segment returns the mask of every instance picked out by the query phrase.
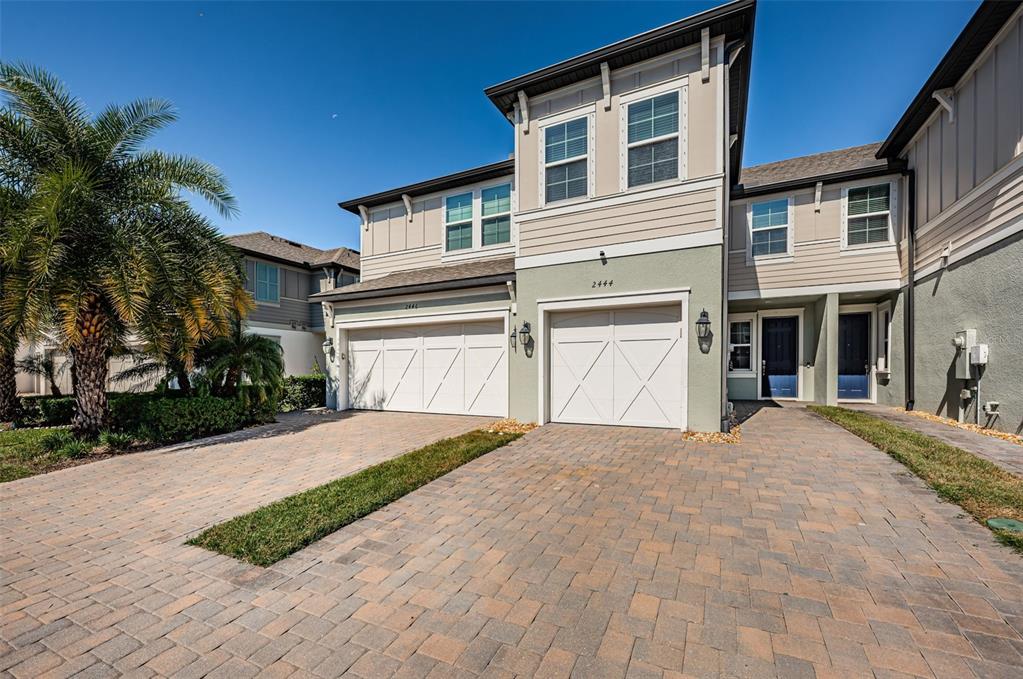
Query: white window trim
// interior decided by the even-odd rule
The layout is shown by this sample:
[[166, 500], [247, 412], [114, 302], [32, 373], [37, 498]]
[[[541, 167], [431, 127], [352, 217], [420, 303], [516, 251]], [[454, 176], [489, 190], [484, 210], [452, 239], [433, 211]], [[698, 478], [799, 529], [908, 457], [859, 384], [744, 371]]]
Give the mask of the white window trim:
[[[471, 259], [481, 254], [509, 252], [514, 252], [517, 241], [517, 225], [514, 216], [514, 208], [517, 198], [517, 194], [514, 181], [509, 177], [502, 180], [464, 187], [441, 194], [442, 228], [442, 238], [441, 249], [443, 262], [464, 259]], [[486, 246], [482, 246], [482, 191], [499, 186], [509, 185], [511, 193], [511, 211], [494, 215], [489, 214], [487, 218], [508, 214], [511, 218], [509, 241]], [[451, 223], [447, 222], [446, 202], [448, 198], [466, 194], [472, 194], [472, 245], [468, 248], [449, 250], [447, 246], [447, 229], [449, 225], [466, 223], [470, 220], [463, 220]]]
[[[255, 261], [255, 265], [253, 273], [253, 287], [252, 296], [257, 305], [261, 305], [275, 307], [280, 307], [280, 301], [282, 297], [281, 292], [281, 277], [282, 269], [279, 265], [266, 262]], [[258, 271], [260, 265], [267, 267], [274, 267], [277, 271], [277, 290], [276, 301], [266, 300], [261, 300], [257, 298], [258, 290]]]
[[[512, 245], [516, 240], [514, 236], [514, 226], [512, 216], [514, 209], [514, 187], [512, 182], [508, 181], [502, 181], [502, 182], [480, 186], [478, 190], [479, 194], [479, 241], [478, 246], [474, 235], [474, 249], [488, 251], [492, 249], [506, 248]], [[483, 191], [490, 189], [502, 187], [503, 186], [509, 186], [509, 210], [489, 215], [483, 215], [482, 195]], [[488, 219], [492, 219], [505, 216], [509, 216], [509, 237], [508, 241], [486, 245], [483, 244], [483, 220]]]
[[731, 351], [734, 346], [731, 342], [731, 325], [735, 323], [746, 322], [750, 324], [750, 368], [746, 370], [734, 370], [729, 367], [727, 374], [727, 378], [758, 378], [757, 361], [757, 314], [754, 312], [744, 313], [728, 314], [728, 320], [726, 358], [730, 360]]
[[[876, 344], [877, 348], [875, 361], [876, 371], [880, 374], [890, 374], [891, 370], [890, 364], [893, 318], [891, 301], [886, 301], [877, 305], [876, 314], [877, 321], [876, 325], [877, 331]], [[888, 314], [887, 324], [884, 319], [884, 313]], [[885, 335], [887, 331], [888, 342], [885, 344]]]
[[[549, 116], [538, 121], [538, 132], [537, 136], [539, 165], [538, 177], [539, 181], [539, 195], [541, 208], [550, 205], [562, 206], [587, 201], [595, 196], [595, 166], [596, 162], [595, 145], [595, 104], [584, 106]], [[587, 167], [587, 195], [558, 201], [548, 202], [546, 196], [546, 128], [552, 125], [556, 125], [575, 120], [581, 118], [585, 118], [587, 122], [587, 152], [585, 156], [578, 156], [550, 164], [554, 166], [576, 162], [585, 157]]]
[[[896, 243], [895, 236], [895, 218], [898, 213], [898, 182], [894, 180], [884, 181], [867, 180], [844, 186], [841, 191], [841, 232], [840, 251], [852, 251], [886, 249], [892, 249]], [[888, 238], [885, 242], [848, 245], [848, 194], [850, 190], [878, 185], [889, 184], [888, 234]], [[883, 213], [878, 212], [855, 216], [856, 218], [879, 215]]]
[[[619, 191], [625, 193], [629, 193], [657, 187], [682, 183], [687, 177], [688, 145], [688, 76], [631, 92], [619, 97]], [[680, 115], [678, 132], [629, 144], [628, 139], [628, 105], [672, 92], [678, 92]], [[678, 165], [678, 178], [628, 187], [628, 150], [634, 147], [647, 145], [675, 137], [679, 139]]]
[[[746, 238], [746, 264], [750, 267], [753, 263], [776, 262], [780, 263], [791, 262], [794, 256], [795, 195], [778, 196], [761, 200], [750, 200], [746, 206], [747, 233]], [[786, 252], [766, 255], [754, 255], [752, 251], [753, 229], [752, 223], [753, 219], [753, 206], [765, 203], [774, 202], [778, 200], [787, 200]], [[771, 227], [778, 229], [783, 227]]]

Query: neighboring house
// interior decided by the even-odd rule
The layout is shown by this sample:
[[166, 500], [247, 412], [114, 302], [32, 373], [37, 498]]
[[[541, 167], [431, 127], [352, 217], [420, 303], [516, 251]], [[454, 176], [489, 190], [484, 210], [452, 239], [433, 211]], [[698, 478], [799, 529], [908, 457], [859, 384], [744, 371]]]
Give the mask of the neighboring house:
[[[1016, 430], [1023, 420], [1023, 316], [1018, 307], [1023, 295], [1023, 134], [1020, 2], [984, 3], [885, 142], [740, 169], [756, 2], [739, 0], [489, 88], [485, 93], [513, 125], [514, 159], [342, 202], [341, 207], [361, 216], [362, 282], [316, 295], [328, 311], [335, 407], [495, 415], [542, 423], [551, 421], [718, 430], [727, 422], [729, 400], [788, 399], [817, 402], [862, 401], [914, 406]], [[968, 330], [964, 349], [952, 345], [955, 332]]]
[[305, 374], [326, 368], [323, 350], [325, 320], [323, 307], [317, 300], [310, 300], [310, 295], [333, 290], [358, 282], [360, 273], [359, 253], [344, 247], [322, 250], [264, 232], [253, 232], [226, 237], [228, 241], [243, 253], [246, 273], [246, 288], [253, 296], [255, 306], [246, 319], [246, 329], [250, 332], [272, 338], [282, 346], [286, 375]]
[[[309, 299], [311, 294], [329, 291], [359, 281], [359, 253], [344, 247], [322, 250], [263, 232], [255, 232], [226, 237], [229, 241], [243, 253], [246, 270], [246, 288], [253, 296], [257, 304], [246, 320], [246, 330], [273, 338], [283, 349], [286, 375], [307, 374], [317, 367], [323, 371], [325, 363], [322, 345], [324, 341], [324, 309], [318, 301]], [[64, 394], [72, 394], [71, 375], [57, 344], [44, 338], [35, 342], [23, 342], [15, 357], [19, 360], [30, 355], [53, 354], [58, 366], [58, 385]], [[127, 356], [111, 357], [109, 368], [108, 390], [125, 391], [140, 385], [132, 382], [114, 380], [115, 375], [133, 364], [133, 359]], [[18, 394], [50, 394], [46, 378], [18, 371], [17, 376]]]

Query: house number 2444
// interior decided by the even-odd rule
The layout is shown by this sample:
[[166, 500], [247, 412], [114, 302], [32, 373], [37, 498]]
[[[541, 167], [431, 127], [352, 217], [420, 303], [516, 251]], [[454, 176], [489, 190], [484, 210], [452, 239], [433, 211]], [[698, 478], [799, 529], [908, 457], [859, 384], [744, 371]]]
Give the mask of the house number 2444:
[[613, 280], [600, 280], [598, 281], [593, 281], [591, 287], [594, 288], [608, 287], [613, 286]]

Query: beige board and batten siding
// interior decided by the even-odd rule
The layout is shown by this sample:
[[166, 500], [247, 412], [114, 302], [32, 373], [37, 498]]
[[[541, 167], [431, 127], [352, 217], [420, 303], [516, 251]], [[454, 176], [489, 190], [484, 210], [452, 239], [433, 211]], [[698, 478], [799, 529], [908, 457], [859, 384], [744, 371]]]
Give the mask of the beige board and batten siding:
[[691, 234], [717, 229], [717, 189], [702, 190], [647, 199], [638, 198], [633, 201], [519, 222], [519, 256], [523, 257], [593, 247], [600, 247], [644, 240]]
[[[916, 201], [918, 229], [917, 267], [933, 264], [951, 237], [954, 249], [991, 235], [1019, 210], [1019, 172], [1005, 171], [1012, 164], [1018, 167], [1023, 148], [1023, 11], [1021, 7], [953, 90], [954, 122], [940, 105], [903, 151], [909, 166], [916, 171]], [[951, 218], [943, 216], [950, 211], [956, 212]], [[972, 205], [963, 208], [963, 200]]]
[[[443, 233], [444, 229], [443, 208], [444, 197], [504, 183], [513, 183], [513, 175], [455, 189], [420, 197], [412, 196], [412, 220], [408, 219], [407, 211], [401, 202], [369, 210], [369, 226], [361, 231], [361, 280], [371, 280], [396, 272], [428, 268], [441, 265], [444, 255]], [[462, 259], [482, 259], [499, 256], [508, 256], [508, 252], [489, 252], [484, 249], [468, 250], [461, 254]]]
[[620, 194], [620, 109], [622, 96], [671, 81], [686, 81], [687, 97], [685, 148], [679, 150], [685, 154], [686, 178], [692, 179], [719, 174], [723, 171], [723, 142], [719, 143], [724, 127], [722, 48], [719, 40], [712, 43], [710, 80], [702, 82], [700, 47], [686, 48], [643, 64], [611, 72], [611, 106], [605, 109], [600, 77], [530, 99], [528, 126], [520, 122], [516, 125], [516, 162], [519, 212], [541, 209], [540, 167], [543, 119], [578, 109], [581, 115], [592, 113], [594, 122], [590, 157], [593, 171], [593, 199]]
[[[870, 283], [875, 282], [888, 284], [900, 278], [900, 260], [903, 210], [900, 198], [902, 185], [899, 175], [889, 175], [850, 183], [827, 185], [822, 188], [819, 210], [816, 204], [814, 189], [752, 197], [732, 202], [730, 207], [728, 273], [728, 292], [756, 292], [804, 287]], [[874, 184], [893, 183], [895, 187], [894, 202], [893, 242], [886, 246], [842, 249], [841, 224], [841, 208], [843, 188]], [[793, 205], [789, 236], [793, 244], [791, 255], [753, 258], [748, 248], [749, 232], [748, 214], [750, 204], [773, 201], [787, 197]]]

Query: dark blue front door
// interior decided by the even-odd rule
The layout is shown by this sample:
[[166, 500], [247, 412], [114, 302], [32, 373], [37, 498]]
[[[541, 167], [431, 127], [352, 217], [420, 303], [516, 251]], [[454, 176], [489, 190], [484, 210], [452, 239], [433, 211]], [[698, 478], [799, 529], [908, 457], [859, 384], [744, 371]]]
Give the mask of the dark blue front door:
[[838, 360], [838, 397], [844, 399], [869, 399], [869, 347], [870, 315], [866, 313], [856, 313], [839, 315]]
[[799, 317], [769, 317], [762, 320], [762, 340], [761, 355], [762, 359], [761, 396], [773, 398], [798, 398], [798, 369], [799, 365], [798, 346]]

